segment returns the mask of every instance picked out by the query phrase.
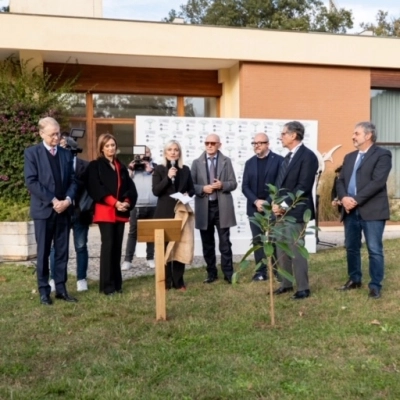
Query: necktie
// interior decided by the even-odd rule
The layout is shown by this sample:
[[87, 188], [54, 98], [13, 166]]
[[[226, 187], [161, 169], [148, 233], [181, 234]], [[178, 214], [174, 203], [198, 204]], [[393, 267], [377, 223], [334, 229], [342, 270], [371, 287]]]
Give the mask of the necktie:
[[290, 159], [292, 154], [290, 151], [285, 157], [280, 167], [277, 180], [276, 182], [276, 186], [279, 190], [280, 189], [283, 181], [286, 174], [287, 169], [289, 165]]
[[348, 189], [348, 193], [350, 196], [354, 196], [357, 194], [356, 181], [356, 173], [364, 157], [364, 153], [359, 152], [359, 154], [354, 166], [351, 177], [349, 182]]
[[50, 147], [50, 152], [52, 156], [55, 156], [55, 149], [53, 146], [51, 149]]
[[[215, 169], [214, 158], [215, 157], [211, 156], [208, 158], [210, 159], [209, 176], [210, 182], [208, 183], [212, 184], [214, 183], [215, 175]], [[216, 200], [217, 198], [217, 194], [215, 191], [209, 195], [209, 200]]]

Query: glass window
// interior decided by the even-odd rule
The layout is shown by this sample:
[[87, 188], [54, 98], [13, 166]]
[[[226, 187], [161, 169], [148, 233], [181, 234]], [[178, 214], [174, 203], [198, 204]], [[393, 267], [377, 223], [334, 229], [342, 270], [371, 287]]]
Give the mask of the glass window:
[[74, 93], [72, 94], [68, 94], [68, 103], [67, 108], [68, 112], [71, 117], [86, 117], [86, 94], [84, 93]]
[[184, 97], [185, 116], [190, 117], [217, 117], [217, 98], [211, 97]]
[[392, 168], [391, 175], [388, 182], [388, 191], [397, 198], [400, 198], [400, 142], [398, 139], [400, 136], [400, 91], [390, 90], [371, 90], [371, 120], [376, 125], [378, 135], [377, 142], [390, 143], [390, 145], [382, 145], [392, 152]]
[[134, 118], [138, 115], [171, 116], [177, 116], [177, 98], [173, 96], [133, 95], [117, 94], [93, 94], [94, 114], [94, 118]]

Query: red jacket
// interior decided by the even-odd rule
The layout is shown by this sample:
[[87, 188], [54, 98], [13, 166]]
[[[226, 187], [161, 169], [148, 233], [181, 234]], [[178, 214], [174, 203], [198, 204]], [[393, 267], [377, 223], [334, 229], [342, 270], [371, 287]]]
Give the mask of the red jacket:
[[115, 207], [117, 201], [130, 203], [130, 210], [136, 205], [137, 193], [134, 183], [130, 178], [126, 167], [117, 160], [114, 161], [115, 171], [106, 159], [100, 158], [89, 163], [87, 180], [88, 191], [95, 203], [93, 223], [102, 222], [128, 222], [130, 211], [122, 212], [118, 211]]

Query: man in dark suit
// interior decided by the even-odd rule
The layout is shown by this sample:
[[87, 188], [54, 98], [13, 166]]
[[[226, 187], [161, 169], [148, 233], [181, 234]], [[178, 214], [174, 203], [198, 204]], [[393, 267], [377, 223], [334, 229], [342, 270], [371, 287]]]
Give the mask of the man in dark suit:
[[[276, 185], [281, 190], [280, 193], [284, 196], [288, 193], [296, 194], [297, 191], [302, 191], [303, 200], [295, 207], [287, 211], [287, 215], [293, 217], [296, 222], [284, 222], [283, 232], [284, 238], [292, 238], [294, 234], [297, 237], [304, 232], [305, 226], [303, 217], [306, 210], [311, 210], [311, 219], [315, 218], [314, 204], [312, 191], [318, 167], [318, 160], [315, 154], [302, 143], [304, 136], [304, 127], [299, 121], [291, 121], [284, 125], [281, 135], [282, 146], [289, 150], [279, 169]], [[294, 300], [304, 299], [310, 296], [309, 282], [308, 277], [308, 261], [300, 253], [297, 246], [294, 242], [289, 242], [288, 244], [294, 257], [291, 257], [279, 248], [277, 250], [278, 262], [284, 271], [294, 275], [297, 286], [297, 291], [291, 298]], [[283, 277], [280, 287], [273, 293], [279, 295], [293, 290], [292, 282]], [[283, 205], [275, 205], [273, 207], [273, 211], [277, 216], [286, 212]], [[290, 197], [286, 197], [285, 202], [288, 207], [292, 204]]]
[[[247, 200], [247, 215], [252, 218], [256, 212], [263, 213], [263, 205], [269, 197], [269, 190], [267, 184], [275, 184], [279, 168], [283, 160], [283, 157], [269, 150], [269, 137], [264, 133], [259, 133], [255, 135], [252, 144], [255, 155], [246, 162], [243, 176], [242, 191]], [[258, 269], [253, 277], [253, 281], [264, 281], [268, 279], [267, 268], [262, 261], [265, 257], [263, 249], [258, 249], [254, 254], [255, 262]], [[260, 235], [264, 233], [258, 226], [250, 222], [250, 227], [253, 238], [253, 244], [259, 243]]]
[[24, 154], [25, 162], [24, 166], [25, 182], [31, 196], [30, 212], [34, 222], [37, 247], [37, 278], [41, 305], [51, 305], [49, 278], [49, 257], [51, 245], [54, 240], [55, 256], [55, 274], [56, 298], [69, 302], [76, 302], [77, 300], [69, 295], [66, 289], [69, 242], [70, 216], [69, 210], [77, 190], [77, 185], [74, 177], [72, 153], [58, 145], [60, 136], [60, 127], [56, 120], [50, 117], [39, 120], [39, 133], [44, 142], [26, 149]]
[[203, 282], [209, 284], [218, 279], [218, 273], [216, 265], [215, 240], [215, 227], [219, 238], [219, 248], [221, 255], [221, 268], [226, 282], [231, 283], [233, 272], [232, 245], [230, 241], [230, 227], [235, 226], [236, 222], [232, 193], [237, 188], [237, 182], [230, 158], [222, 154], [219, 150], [221, 146], [220, 137], [215, 134], [211, 134], [206, 137], [205, 144], [205, 150], [199, 158], [193, 161], [191, 171], [195, 192], [195, 226], [200, 232], [203, 250], [203, 255], [207, 265], [207, 277]]
[[[87, 274], [89, 259], [88, 249], [87, 244], [90, 225], [93, 219], [93, 201], [88, 194], [85, 186], [86, 180], [86, 173], [89, 162], [76, 157], [80, 150], [77, 142], [66, 133], [63, 133], [60, 142], [60, 146], [69, 150], [73, 155], [73, 161], [75, 176], [78, 187], [74, 203], [71, 221], [71, 226], [73, 234], [73, 239], [76, 255], [76, 261], [77, 291], [88, 291]], [[55, 270], [54, 253], [54, 247], [52, 247], [50, 255], [50, 273], [51, 279], [50, 281], [51, 291], [55, 291], [54, 270]]]
[[369, 298], [378, 299], [381, 295], [381, 284], [384, 274], [383, 234], [386, 220], [390, 218], [389, 204], [387, 190], [387, 181], [392, 165], [392, 157], [391, 152], [376, 145], [377, 134], [375, 126], [370, 122], [361, 122], [356, 125], [352, 138], [353, 143], [357, 150], [346, 155], [344, 159], [343, 167], [337, 182], [337, 193], [343, 207], [341, 214], [345, 229], [345, 242], [349, 280], [338, 290], [349, 290], [361, 287], [362, 278], [360, 249], [361, 245], [361, 234], [363, 231], [369, 256], [369, 271], [370, 275], [369, 292]]

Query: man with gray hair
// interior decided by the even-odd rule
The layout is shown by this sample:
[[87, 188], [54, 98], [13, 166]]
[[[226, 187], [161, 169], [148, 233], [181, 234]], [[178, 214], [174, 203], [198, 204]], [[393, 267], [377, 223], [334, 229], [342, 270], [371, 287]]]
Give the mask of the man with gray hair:
[[337, 194], [342, 206], [341, 218], [344, 223], [345, 231], [345, 244], [347, 256], [347, 266], [349, 279], [339, 290], [348, 290], [360, 288], [362, 284], [361, 257], [360, 251], [362, 232], [364, 234], [369, 256], [369, 272], [370, 276], [369, 291], [369, 298], [378, 299], [381, 295], [381, 283], [384, 277], [383, 234], [386, 220], [390, 218], [389, 204], [387, 190], [387, 181], [392, 165], [392, 156], [390, 151], [376, 145], [377, 134], [375, 125], [370, 122], [361, 122], [356, 125], [352, 137], [353, 143], [357, 150], [345, 155], [343, 166], [336, 185]]
[[[288, 244], [292, 254], [288, 254], [280, 248], [277, 248], [278, 263], [285, 272], [294, 275], [297, 287], [297, 290], [291, 299], [296, 300], [301, 300], [309, 297], [311, 293], [309, 288], [308, 267], [308, 261], [300, 252], [294, 238], [304, 235], [305, 224], [303, 216], [306, 210], [311, 210], [311, 220], [315, 218], [315, 210], [312, 190], [314, 185], [315, 178], [318, 168], [318, 160], [313, 151], [306, 147], [303, 143], [305, 131], [304, 125], [298, 121], [290, 121], [283, 126], [280, 139], [283, 147], [287, 148], [289, 152], [285, 157], [279, 169], [275, 185], [280, 191], [280, 195], [286, 197], [285, 202], [290, 208], [293, 202], [288, 193], [296, 194], [298, 191], [302, 191], [302, 201], [288, 210], [281, 205], [273, 204], [273, 212], [277, 215], [285, 214], [291, 217], [292, 221], [283, 221], [283, 236], [288, 239]], [[282, 276], [281, 286], [273, 292], [276, 296], [293, 291], [293, 284], [286, 278]]]
[[237, 188], [237, 183], [231, 160], [220, 151], [221, 144], [220, 137], [216, 134], [209, 134], [205, 141], [205, 150], [198, 159], [193, 160], [191, 172], [195, 190], [195, 227], [200, 230], [204, 258], [206, 262], [207, 277], [203, 283], [210, 284], [218, 279], [218, 272], [216, 263], [215, 238], [215, 228], [219, 238], [219, 248], [221, 255], [221, 268], [226, 282], [231, 284], [233, 272], [232, 244], [230, 240], [230, 227], [236, 226], [236, 220], [233, 199], [231, 192]]
[[37, 279], [41, 305], [52, 305], [52, 300], [50, 296], [51, 289], [49, 283], [49, 258], [51, 245], [54, 240], [54, 258], [55, 262], [54, 277], [56, 293], [55, 298], [70, 302], [78, 301], [69, 295], [66, 289], [68, 256], [69, 250], [70, 214], [72, 201], [74, 200], [77, 190], [77, 184], [74, 177], [73, 158], [71, 152], [59, 146], [60, 136], [60, 128], [58, 122], [50, 116], [39, 120], [39, 133], [43, 141], [36, 145], [26, 149], [24, 155], [24, 168], [25, 182], [31, 196], [30, 210], [31, 216], [34, 220], [35, 234], [37, 245]]

